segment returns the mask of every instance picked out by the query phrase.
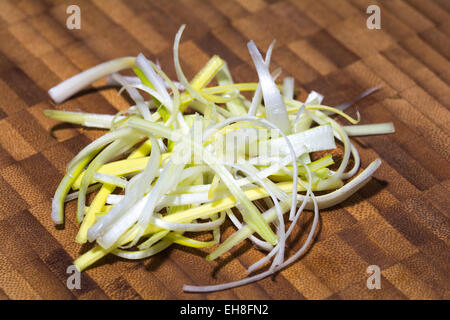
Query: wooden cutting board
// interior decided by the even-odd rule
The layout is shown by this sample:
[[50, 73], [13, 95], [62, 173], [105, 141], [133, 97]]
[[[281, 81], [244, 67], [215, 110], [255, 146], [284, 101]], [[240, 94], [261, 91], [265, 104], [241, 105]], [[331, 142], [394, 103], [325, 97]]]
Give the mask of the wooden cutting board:
[[[210, 1], [190, 0], [76, 1], [81, 10], [81, 30], [68, 30], [66, 9], [73, 1], [0, 0], [0, 298], [5, 299], [450, 299], [449, 261], [450, 115], [450, 2], [445, 0], [396, 0], [379, 2], [381, 10], [381, 30], [368, 30], [366, 8], [375, 1], [357, 0], [252, 0]], [[182, 291], [183, 284], [214, 284], [243, 278], [247, 266], [262, 256], [247, 243], [234, 251], [235, 260], [228, 256], [217, 262], [206, 262], [204, 250], [189, 250], [176, 246], [150, 259], [139, 261], [128, 261], [114, 257], [104, 259], [82, 274], [80, 290], [67, 288], [67, 267], [89, 247], [76, 244], [75, 203], [68, 204], [64, 229], [55, 228], [51, 219], [51, 199], [69, 161], [79, 150], [103, 132], [58, 123], [45, 118], [42, 110], [52, 108], [112, 114], [129, 106], [127, 100], [118, 96], [116, 89], [102, 88], [102, 81], [96, 87], [58, 106], [53, 105], [47, 94], [48, 89], [80, 71], [113, 58], [136, 55], [140, 52], [159, 62], [171, 77], [176, 78], [172, 61], [172, 45], [175, 33], [182, 23], [187, 23], [180, 50], [183, 68], [191, 78], [214, 53], [227, 61], [236, 81], [256, 81], [256, 74], [245, 44], [252, 38], [264, 52], [273, 39], [277, 40], [271, 67], [284, 69], [282, 76], [294, 76], [302, 100], [311, 89], [325, 95], [326, 105], [336, 105], [350, 100], [365, 89], [381, 84], [381, 89], [349, 110], [352, 116], [359, 109], [363, 123], [395, 122], [396, 134], [353, 139], [362, 157], [362, 168], [378, 157], [384, 161], [369, 184], [341, 205], [321, 212], [320, 228], [313, 246], [302, 259], [276, 276], [240, 288], [209, 294], [189, 294]], [[369, 265], [378, 265], [381, 271], [381, 289], [369, 290], [366, 285]], [[312, 216], [308, 211], [297, 230], [297, 246], [301, 244], [311, 224]]]

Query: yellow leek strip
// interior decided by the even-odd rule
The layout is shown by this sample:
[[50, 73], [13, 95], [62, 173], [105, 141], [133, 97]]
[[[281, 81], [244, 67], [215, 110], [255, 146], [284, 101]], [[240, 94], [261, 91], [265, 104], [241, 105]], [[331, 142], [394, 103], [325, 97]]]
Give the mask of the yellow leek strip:
[[180, 233], [170, 232], [172, 233], [168, 234], [166, 238], [167, 238], [173, 241], [173, 242], [184, 246], [196, 248], [203, 248], [212, 246], [216, 244], [217, 244], [217, 242], [213, 240], [209, 241], [201, 241], [178, 234]]
[[[115, 186], [107, 184], [104, 184], [96, 195], [92, 203], [89, 207], [85, 216], [82, 222], [79, 230], [76, 237], [76, 242], [81, 243], [87, 243], [87, 234], [90, 227], [95, 224], [96, 220], [96, 214], [102, 210], [106, 202], [108, 195], [115, 191]], [[146, 156], [150, 152], [151, 144], [150, 145], [146, 142], [142, 144], [128, 156], [129, 161], [135, 158], [140, 158]]]
[[220, 178], [217, 174], [215, 174], [212, 181], [211, 185], [208, 192], [208, 199], [212, 200], [214, 197], [215, 192], [219, 186]]
[[[222, 67], [225, 63], [219, 56], [214, 55], [199, 72], [195, 76], [190, 83], [192, 87], [196, 90], [200, 90], [208, 84]], [[189, 104], [193, 99], [188, 92], [184, 92], [179, 99], [181, 100], [180, 111], [182, 112], [186, 109]]]
[[151, 149], [151, 140], [149, 139], [144, 142], [128, 156], [128, 159], [136, 159], [141, 158], [146, 156], [150, 153]]
[[[141, 153], [136, 153], [130, 155], [127, 159], [121, 160], [116, 161], [105, 164], [99, 168], [97, 172], [109, 175], [118, 176], [122, 176], [135, 173], [144, 170], [148, 162], [149, 157], [144, 157], [140, 156], [136, 158], [131, 158], [131, 155], [135, 156]], [[72, 187], [73, 190], [77, 190], [85, 173], [83, 171], [77, 178], [73, 184]], [[165, 153], [161, 155], [161, 161], [164, 161], [170, 157], [171, 153]], [[94, 179], [91, 183], [97, 183]]]
[[107, 196], [115, 190], [115, 186], [106, 184], [104, 184], [101, 188], [96, 195], [87, 212], [82, 222], [76, 237], [76, 243], [87, 243], [87, 233], [89, 229], [96, 221], [96, 213], [101, 211], [106, 202]]

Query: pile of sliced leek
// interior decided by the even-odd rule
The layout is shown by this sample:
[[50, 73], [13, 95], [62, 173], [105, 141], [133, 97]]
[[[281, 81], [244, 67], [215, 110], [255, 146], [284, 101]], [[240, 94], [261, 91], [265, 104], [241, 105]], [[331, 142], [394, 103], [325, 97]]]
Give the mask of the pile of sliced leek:
[[[281, 70], [269, 71], [273, 42], [263, 59], [253, 40], [247, 45], [259, 79], [258, 83], [234, 83], [225, 61], [214, 55], [190, 82], [186, 79], [180, 64], [178, 51], [183, 25], [175, 37], [173, 52], [177, 81], [173, 81], [154, 63], [141, 54], [136, 57], [126, 57], [103, 63], [72, 77], [48, 91], [55, 103], [61, 103], [97, 80], [107, 76], [108, 84], [120, 87], [119, 95], [125, 90], [134, 103], [130, 108], [114, 115], [48, 110], [44, 113], [51, 118], [88, 127], [102, 128], [110, 130], [80, 151], [67, 166], [66, 173], [56, 191], [52, 204], [52, 218], [56, 224], [63, 224], [65, 202], [77, 199], [78, 243], [95, 242], [96, 246], [76, 259], [74, 263], [80, 272], [110, 253], [128, 259], [142, 259], [155, 255], [173, 244], [198, 248], [209, 248], [206, 260], [213, 260], [226, 253], [243, 241], [250, 241], [267, 255], [248, 269], [249, 277], [229, 283], [209, 286], [185, 286], [184, 291], [203, 292], [227, 289], [256, 281], [284, 268], [302, 256], [311, 244], [318, 224], [319, 209], [330, 207], [342, 202], [367, 183], [382, 161], [376, 159], [365, 170], [360, 170], [360, 157], [348, 136], [392, 133], [394, 129], [392, 123], [357, 125], [360, 115], [355, 119], [344, 113], [346, 107], [377, 89], [369, 89], [354, 100], [335, 108], [321, 104], [324, 97], [313, 90], [304, 102], [295, 99], [294, 79], [286, 76], [280, 85], [275, 82]], [[285, 256], [286, 243], [304, 210], [312, 210], [314, 218], [305, 242], [293, 255]], [[225, 240], [221, 239], [221, 230], [228, 219], [235, 227], [235, 232]], [[343, 145], [342, 159], [336, 164], [330, 151], [337, 148], [336, 139]], [[342, 117], [352, 125], [341, 126], [334, 116]], [[117, 73], [127, 69], [133, 69], [135, 76], [127, 76]], [[324, 156], [313, 161], [310, 156], [319, 150]], [[87, 203], [88, 193], [93, 193], [92, 201]], [[245, 97], [244, 92], [253, 96], [250, 101]], [[347, 168], [352, 157], [352, 167]], [[216, 86], [209, 85], [215, 79]]]

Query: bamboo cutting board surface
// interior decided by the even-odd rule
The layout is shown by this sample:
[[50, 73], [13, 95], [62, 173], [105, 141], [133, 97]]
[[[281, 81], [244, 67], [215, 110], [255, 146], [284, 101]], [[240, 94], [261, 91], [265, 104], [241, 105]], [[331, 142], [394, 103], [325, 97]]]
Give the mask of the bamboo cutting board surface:
[[[108, 1], [0, 0], [0, 299], [450, 299], [449, 207], [450, 169], [449, 165], [450, 51], [450, 2], [445, 0], [403, 0], [381, 1], [381, 30], [366, 29], [366, 7], [375, 1], [357, 0], [230, 0]], [[50, 218], [51, 199], [69, 161], [80, 149], [104, 132], [62, 124], [45, 118], [42, 110], [52, 108], [112, 114], [129, 106], [127, 101], [99, 82], [96, 87], [58, 106], [51, 103], [46, 91], [62, 80], [104, 61], [141, 52], [153, 60], [157, 60], [173, 79], [172, 46], [176, 31], [183, 22], [187, 24], [180, 49], [182, 66], [189, 77], [193, 76], [214, 53], [227, 61], [236, 81], [256, 81], [256, 74], [246, 47], [247, 40], [253, 39], [264, 52], [273, 39], [277, 40], [270, 68], [282, 67], [284, 76], [294, 76], [302, 100], [311, 89], [325, 95], [326, 105], [336, 105], [350, 100], [365, 89], [378, 85], [383, 88], [350, 109], [351, 116], [359, 109], [363, 123], [395, 122], [396, 134], [354, 139], [365, 167], [378, 156], [384, 161], [374, 177], [360, 192], [337, 207], [321, 211], [320, 228], [314, 244], [305, 257], [276, 276], [244, 287], [208, 294], [189, 294], [182, 291], [183, 284], [214, 284], [243, 278], [247, 267], [262, 256], [247, 243], [233, 251], [237, 259], [226, 257], [218, 262], [206, 262], [204, 251], [189, 250], [176, 246], [150, 259], [129, 262], [115, 257], [107, 257], [81, 275], [81, 290], [69, 290], [66, 285], [68, 265], [89, 247], [76, 244], [75, 203], [67, 204], [65, 228], [57, 229]], [[81, 9], [81, 30], [68, 30], [66, 8], [74, 1]], [[381, 290], [368, 290], [366, 267], [377, 264], [381, 270]], [[297, 246], [303, 241], [313, 217], [308, 211], [297, 230]]]

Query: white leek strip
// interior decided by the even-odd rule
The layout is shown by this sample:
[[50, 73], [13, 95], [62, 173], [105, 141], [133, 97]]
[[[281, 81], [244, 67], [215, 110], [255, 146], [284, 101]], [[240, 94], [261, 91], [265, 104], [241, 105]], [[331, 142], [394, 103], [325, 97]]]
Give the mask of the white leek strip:
[[161, 99], [157, 99], [170, 110], [174, 109], [173, 108], [173, 104], [169, 94], [168, 93], [164, 82], [157, 74], [150, 63], [141, 52], [136, 59], [136, 64], [139, 68], [144, 74], [154, 87], [161, 97]]
[[[360, 163], [360, 159], [358, 151], [354, 145], [350, 141], [346, 133], [339, 124], [322, 112], [320, 111], [314, 111], [312, 114], [312, 118], [318, 123], [330, 123], [333, 128], [334, 134], [336, 138], [343, 142], [344, 146], [344, 155], [341, 163], [337, 171], [338, 172], [333, 172], [332, 178], [324, 181], [320, 181], [319, 184], [323, 184], [334, 183], [334, 180], [339, 179], [348, 179], [355, 175], [359, 169]], [[354, 165], [352, 169], [348, 172], [344, 172], [345, 169], [349, 160], [350, 154], [352, 154], [354, 158]]]
[[279, 90], [276, 85], [268, 69], [263, 60], [263, 59], [254, 42], [250, 41], [248, 44], [248, 48], [256, 68], [261, 86], [265, 107], [267, 119], [281, 129], [285, 134], [289, 134], [291, 132], [291, 128], [287, 113], [286, 106], [285, 106]]
[[[300, 207], [295, 215], [289, 228], [285, 234], [286, 240], [290, 236], [296, 224], [307, 203], [307, 201], [311, 195], [314, 196], [312, 190], [312, 177], [311, 172], [308, 166], [303, 163], [303, 167], [306, 169], [308, 178], [307, 192], [304, 198]], [[249, 274], [270, 260], [273, 255], [277, 254], [269, 270], [274, 270], [277, 266], [282, 264], [282, 257], [279, 251], [284, 248], [277, 248], [282, 245], [278, 243], [275, 248], [269, 252], [269, 254], [252, 265], [248, 269]]]
[[182, 84], [192, 97], [206, 104], [208, 104], [208, 102], [203, 97], [189, 82], [185, 76], [183, 72], [180, 64], [179, 55], [179, 46], [181, 38], [181, 36], [186, 26], [187, 25], [182, 25], [178, 31], [175, 37], [174, 45], [173, 49], [174, 63], [176, 72], [178, 79], [180, 82]]
[[[336, 145], [333, 138], [333, 131], [330, 125], [325, 124], [305, 131], [293, 134], [287, 136], [294, 149], [295, 153], [297, 157], [306, 152], [311, 152], [323, 150], [335, 149]], [[289, 154], [289, 148], [284, 138], [278, 138], [260, 142], [259, 147], [259, 151], [268, 150], [269, 155], [279, 156], [282, 157]]]
[[137, 246], [140, 250], [146, 249], [152, 246], [157, 242], [165, 237], [167, 237], [165, 236], [171, 232], [168, 230], [164, 230], [155, 233], [149, 238], [145, 241]]
[[296, 115], [296, 117], [294, 123], [294, 132], [298, 132], [298, 126], [300, 119], [304, 113], [305, 107], [305, 106], [303, 103], [302, 105], [299, 109]]
[[394, 133], [395, 131], [394, 125], [391, 121], [386, 123], [371, 124], [363, 125], [359, 125], [343, 126], [344, 131], [350, 136], [359, 136], [374, 135]]
[[324, 96], [317, 92], [313, 90], [312, 90], [305, 101], [304, 105], [320, 105], [322, 102], [324, 98]]
[[110, 74], [117, 72], [124, 69], [133, 68], [135, 65], [135, 57], [125, 57], [105, 62], [78, 74], [62, 82], [48, 91], [49, 94], [55, 103], [59, 104], [65, 100], [99, 79]]
[[115, 205], [119, 203], [124, 197], [124, 195], [112, 194], [107, 195], [106, 204], [113, 205]]
[[[166, 82], [165, 83], [167, 89], [171, 89], [172, 86], [171, 86], [170, 82], [180, 91], [185, 91], [185, 87], [180, 83], [176, 81], [168, 81], [163, 77], [162, 78], [160, 74], [158, 74], [159, 78], [160, 76], [162, 80]], [[160, 64], [158, 59], [156, 59], [156, 63], [154, 64], [157, 68], [153, 67], [156, 69], [154, 70], [158, 69], [162, 70], [162, 68]]]
[[[110, 129], [112, 125], [113, 120], [115, 116], [111, 115], [99, 114], [80, 112], [75, 112], [56, 110], [44, 110], [44, 114], [48, 117], [55, 120], [81, 125], [87, 127], [93, 127], [97, 128]], [[126, 117], [120, 116], [115, 119], [121, 120]]]
[[113, 185], [119, 187], [123, 189], [127, 186], [127, 180], [122, 178], [106, 174], [95, 172], [93, 176], [93, 180], [106, 184]]
[[[133, 82], [129, 82], [117, 72], [110, 76], [121, 85], [127, 92], [131, 98], [136, 104], [136, 106], [140, 113], [144, 119], [149, 120], [151, 119], [151, 114], [149, 110], [148, 106], [144, 101], [144, 99], [137, 89], [129, 86], [127, 85], [141, 84], [139, 83]], [[122, 91], [121, 89], [119, 93]]]
[[371, 94], [381, 88], [379, 87], [381, 86], [377, 86], [368, 89], [363, 92], [348, 102], [346, 102], [338, 106], [337, 109], [341, 110], [342, 111], [346, 110], [349, 107], [355, 103]]
[[318, 110], [311, 110], [310, 113], [312, 117], [317, 123], [321, 124], [328, 123], [332, 126], [334, 133], [335, 137], [339, 139], [343, 142], [344, 146], [344, 154], [340, 165], [338, 169], [330, 178], [325, 181], [325, 183], [333, 183], [337, 180], [342, 178], [342, 174], [343, 174], [347, 166], [350, 156], [351, 152], [350, 141], [346, 133], [342, 129], [340, 125], [334, 120], [329, 117], [322, 112]]
[[[341, 179], [349, 179], [355, 175], [358, 171], [360, 166], [360, 158], [358, 150], [353, 144], [354, 143], [350, 143], [350, 150], [354, 160], [354, 163], [353, 168], [346, 172], [345, 172], [341, 175]], [[331, 174], [332, 173], [334, 172], [330, 170]]]
[[115, 205], [111, 211], [100, 219], [97, 223], [88, 230], [88, 240], [92, 242], [109, 229], [123, 214], [140, 200], [144, 194], [144, 193], [155, 177], [159, 167], [161, 155], [159, 147], [155, 138], [151, 134], [150, 136], [152, 147], [150, 156], [146, 168], [131, 190], [127, 190], [126, 194], [122, 201]]
[[172, 91], [173, 98], [170, 102], [171, 106], [169, 109], [171, 113], [169, 120], [165, 124], [166, 126], [170, 126], [176, 118], [179, 125], [180, 124], [182, 132], [183, 131], [188, 133], [188, 129], [183, 117], [179, 110], [181, 102], [180, 94], [177, 87], [173, 81], [171, 81], [169, 77], [161, 70], [159, 66], [155, 65], [152, 61], [147, 60], [148, 62], [157, 73], [155, 74], [160, 78], [161, 78]]
[[[213, 200], [208, 198], [208, 192], [200, 192], [198, 193], [176, 194], [167, 194], [160, 199], [157, 204], [157, 207], [155, 211], [160, 211], [157, 209], [161, 209], [164, 207], [169, 206], [173, 206], [188, 205], [205, 203], [209, 202]], [[124, 195], [120, 195], [110, 194], [107, 199], [107, 203], [114, 205], [119, 203], [123, 199]], [[227, 195], [225, 191], [223, 194]]]
[[152, 218], [151, 223], [161, 228], [169, 230], [178, 231], [190, 231], [194, 232], [207, 231], [213, 230], [223, 224], [225, 220], [226, 215], [223, 211], [219, 218], [215, 220], [210, 222], [200, 223], [178, 223], [170, 222], [154, 217]]
[[[119, 73], [115, 73], [110, 75], [107, 77], [107, 85], [112, 86], [116, 86], [120, 87], [124, 85], [123, 84], [115, 79], [114, 75]], [[128, 76], [120, 75], [123, 79], [125, 81], [130, 84], [142, 84], [141, 80], [137, 77]]]
[[283, 80], [283, 90], [282, 88], [283, 97], [286, 99], [293, 99], [294, 97], [294, 78], [292, 77], [285, 77]]
[[[253, 96], [251, 104], [249, 110], [248, 115], [255, 116], [257, 111], [258, 106], [261, 104], [262, 98], [262, 93], [261, 82], [258, 82], [258, 84]], [[272, 41], [266, 53], [264, 64], [268, 69], [269, 67], [272, 53], [274, 45], [275, 45], [275, 41]]]
[[127, 89], [130, 88], [134, 88], [139, 89], [147, 93], [159, 101], [160, 101], [163, 99], [159, 92], [143, 84], [128, 84], [124, 86], [119, 90], [119, 94], [121, 94], [122, 91]]
[[313, 196], [312, 196], [314, 204], [314, 217], [313, 224], [307, 239], [302, 247], [292, 256], [290, 258], [274, 268], [253, 276], [240, 280], [223, 284], [207, 286], [198, 286], [184, 285], [183, 290], [187, 292], [207, 292], [218, 291], [232, 288], [248, 284], [259, 280], [271, 275], [280, 270], [286, 267], [290, 264], [295, 261], [304, 253], [309, 246], [314, 236], [315, 231], [319, 220], [319, 214], [318, 209], [317, 202]]

